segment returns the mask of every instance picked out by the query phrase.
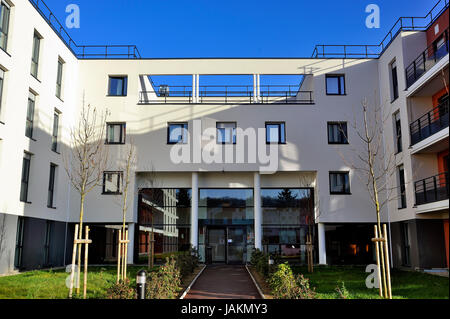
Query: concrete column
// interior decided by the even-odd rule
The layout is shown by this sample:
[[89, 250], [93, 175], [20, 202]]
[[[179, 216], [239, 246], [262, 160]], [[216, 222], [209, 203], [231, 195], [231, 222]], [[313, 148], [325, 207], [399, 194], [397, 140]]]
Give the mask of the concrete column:
[[199, 194], [198, 187], [198, 173], [193, 171], [192, 176], [192, 184], [191, 207], [191, 230], [190, 241], [192, 246], [198, 249], [198, 192]]
[[129, 264], [133, 264], [134, 262], [134, 247], [135, 227], [135, 223], [128, 223], [128, 238], [129, 240], [127, 254], [127, 263]]
[[253, 74], [253, 103], [256, 103], [257, 101], [257, 89], [256, 78], [256, 74]]
[[257, 99], [259, 103], [261, 99], [260, 86], [260, 74], [255, 75], [257, 76]]
[[324, 265], [326, 265], [326, 250], [325, 231], [325, 225], [322, 223], [318, 223], [318, 235], [319, 255], [319, 264]]
[[200, 100], [199, 95], [199, 74], [197, 74], [196, 77], [196, 90], [197, 98], [196, 96], [197, 104]]
[[192, 102], [196, 103], [196, 76], [194, 73], [192, 76], [192, 94], [191, 92], [192, 98]]
[[255, 244], [255, 248], [262, 250], [262, 217], [261, 196], [260, 175], [257, 171], [254, 174], [254, 224]]

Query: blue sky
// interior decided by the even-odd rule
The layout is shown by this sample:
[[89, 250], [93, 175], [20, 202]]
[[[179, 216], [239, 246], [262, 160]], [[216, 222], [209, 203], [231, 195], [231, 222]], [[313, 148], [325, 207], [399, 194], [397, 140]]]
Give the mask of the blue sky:
[[[81, 28], [68, 30], [74, 40], [79, 44], [136, 44], [144, 57], [310, 57], [315, 44], [378, 44], [400, 16], [424, 16], [438, 0], [350, 0], [334, 1], [318, 0], [312, 1], [294, 0], [202, 0], [178, 1], [158, 0], [44, 0], [62, 23], [66, 18], [65, 7], [70, 4], [80, 5]], [[369, 29], [365, 27], [366, 6], [373, 3], [380, 7], [381, 15], [380, 29]]]

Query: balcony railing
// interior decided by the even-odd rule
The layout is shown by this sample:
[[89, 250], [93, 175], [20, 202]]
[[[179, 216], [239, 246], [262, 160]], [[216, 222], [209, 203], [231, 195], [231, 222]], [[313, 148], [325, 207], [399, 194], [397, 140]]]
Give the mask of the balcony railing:
[[445, 41], [436, 47], [433, 45], [430, 46], [417, 57], [411, 64], [406, 67], [406, 75], [407, 89], [413, 84], [424, 74], [440, 61], [444, 57], [448, 54], [449, 50], [449, 40], [448, 36], [449, 28], [444, 33]]
[[400, 32], [405, 31], [423, 31], [428, 29], [434, 22], [449, 6], [449, 0], [439, 0], [427, 14], [423, 17], [400, 17], [379, 44], [367, 45], [316, 45], [311, 58], [378, 58], [386, 49]]
[[[215, 85], [199, 86], [199, 97], [196, 103], [209, 104], [246, 104], [259, 103], [270, 104], [314, 104], [313, 91], [300, 91], [298, 85], [261, 85], [260, 90], [259, 99], [256, 99], [254, 95], [253, 86], [247, 85], [242, 86], [236, 85], [223, 86]], [[185, 104], [194, 103], [192, 90], [192, 86], [161, 86], [155, 91], [140, 91], [139, 104]]]
[[420, 205], [439, 201], [449, 199], [449, 187], [448, 172], [444, 172], [435, 176], [429, 177], [425, 179], [418, 181], [414, 182], [415, 191], [416, 205]]
[[410, 124], [410, 130], [411, 146], [429, 137], [445, 128], [449, 126], [449, 100], [447, 97], [442, 103], [421, 117]]

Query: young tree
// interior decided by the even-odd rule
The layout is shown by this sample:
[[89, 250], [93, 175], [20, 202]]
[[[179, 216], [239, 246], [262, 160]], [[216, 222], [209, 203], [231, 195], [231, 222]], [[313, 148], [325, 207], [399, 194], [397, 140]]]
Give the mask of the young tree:
[[[127, 147], [126, 156], [124, 161], [120, 168], [123, 173], [123, 187], [122, 191], [120, 195], [120, 199], [122, 211], [122, 237], [118, 240], [125, 239], [126, 229], [126, 216], [128, 208], [128, 192], [131, 178], [134, 173], [137, 159], [136, 156], [136, 147], [133, 140], [131, 138]], [[118, 274], [121, 267], [125, 267], [127, 257], [125, 254], [123, 264], [122, 266], [120, 260], [118, 260]], [[119, 243], [120, 250], [122, 250], [124, 255], [126, 251], [125, 246], [126, 244], [122, 245]], [[125, 270], [122, 276], [123, 281], [126, 277]]]
[[[354, 114], [361, 114], [360, 120], [355, 117], [351, 126], [356, 134], [362, 147], [351, 149], [352, 156], [338, 152], [346, 165], [350, 167], [365, 186], [371, 200], [376, 217], [377, 225], [377, 238], [382, 240], [384, 237], [382, 230], [381, 219], [381, 215], [386, 205], [391, 201], [398, 198], [397, 187], [391, 187], [389, 184], [396, 171], [396, 164], [395, 153], [388, 145], [384, 143], [383, 135], [384, 125], [390, 116], [383, 117], [382, 110], [383, 106], [376, 103], [370, 106], [366, 98], [361, 103], [361, 112], [354, 112]], [[387, 250], [387, 245], [381, 245], [380, 253], [381, 267], [381, 277], [386, 297], [389, 297], [390, 278], [387, 262], [389, 254]], [[341, 128], [341, 131], [348, 140], [347, 132]], [[391, 112], [386, 112], [389, 116]]]
[[[108, 150], [105, 146], [104, 135], [105, 137], [106, 112], [99, 114], [96, 108], [89, 105], [86, 106], [83, 101], [80, 117], [77, 125], [70, 129], [70, 143], [67, 148], [67, 150], [63, 150], [63, 158], [65, 170], [74, 189], [80, 194], [79, 226], [79, 231], [78, 238], [81, 239], [83, 234], [83, 229], [84, 207], [86, 195], [96, 187], [100, 185], [102, 181], [104, 171], [107, 170], [108, 160]], [[80, 283], [81, 255], [81, 245], [78, 245], [78, 261], [77, 282]], [[72, 266], [72, 271], [71, 275], [73, 279], [74, 266]], [[77, 295], [79, 292], [79, 284], [77, 290]], [[69, 293], [71, 298], [71, 290]]]

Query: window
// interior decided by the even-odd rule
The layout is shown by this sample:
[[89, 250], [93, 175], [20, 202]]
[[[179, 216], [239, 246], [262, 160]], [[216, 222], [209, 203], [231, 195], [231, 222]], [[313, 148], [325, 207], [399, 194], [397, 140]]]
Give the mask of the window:
[[396, 169], [398, 169], [398, 173], [399, 191], [399, 209], [406, 208], [407, 204], [406, 203], [406, 191], [405, 182], [404, 167], [405, 166], [401, 165]]
[[405, 266], [410, 266], [410, 252], [409, 227], [408, 223], [404, 222], [405, 223], [401, 223], [402, 241], [402, 264]]
[[349, 172], [330, 172], [329, 176], [330, 182], [330, 194], [350, 194]]
[[398, 88], [398, 83], [397, 70], [396, 61], [393, 61], [390, 65], [391, 74], [392, 94], [391, 98], [392, 100], [393, 101], [397, 99], [399, 95]]
[[178, 144], [176, 143], [187, 144], [188, 142], [188, 123], [169, 123], [168, 126], [168, 144]]
[[121, 172], [104, 172], [103, 177], [103, 194], [121, 194], [122, 179], [123, 173]]
[[34, 33], [33, 44], [32, 58], [31, 65], [31, 73], [36, 79], [38, 76], [38, 69], [40, 50], [40, 46], [41, 38], [37, 32]]
[[[0, 68], [0, 116], [1, 114], [2, 103], [3, 97], [3, 85], [5, 76], [5, 72], [4, 70]], [[1, 116], [0, 119], [1, 121]]]
[[286, 142], [285, 123], [283, 122], [276, 123], [274, 122], [267, 122], [266, 125], [266, 143], [270, 144], [271, 143], [285, 144]]
[[58, 140], [59, 124], [59, 120], [60, 114], [59, 112], [55, 110], [54, 115], [53, 124], [52, 137], [52, 141], [51, 150], [55, 152], [59, 151], [58, 150]]
[[402, 152], [402, 138], [401, 125], [400, 112], [398, 111], [393, 115], [394, 119], [394, 121], [395, 133], [394, 131], [396, 149], [396, 153], [398, 153]]
[[33, 138], [34, 115], [36, 95], [31, 92], [29, 92], [28, 105], [27, 109], [26, 124], [26, 128], [25, 135], [30, 138]]
[[49, 266], [50, 264], [50, 244], [52, 229], [53, 222], [47, 219], [46, 224], [45, 240], [44, 245], [44, 266]]
[[222, 144], [236, 144], [236, 123], [234, 122], [217, 122], [216, 127], [217, 131], [217, 143]]
[[48, 192], [47, 207], [52, 208], [54, 208], [54, 197], [55, 183], [55, 179], [56, 175], [57, 165], [56, 165], [52, 163], [51, 162], [50, 167], [49, 184], [48, 188]]
[[125, 136], [126, 124], [124, 123], [108, 123], [107, 126], [107, 135], [106, 144], [125, 144]]
[[326, 94], [329, 95], [344, 95], [346, 94], [345, 81], [345, 76], [343, 75], [339, 75], [330, 74], [326, 75]]
[[21, 184], [20, 197], [20, 201], [24, 202], [28, 202], [28, 192], [29, 178], [31, 162], [31, 154], [25, 152], [24, 154], [23, 161], [22, 171]]
[[56, 86], [56, 96], [61, 99], [62, 87], [63, 70], [64, 62], [60, 59], [58, 59], [57, 73]]
[[3, 1], [1, 1], [0, 12], [0, 48], [4, 50], [5, 52], [7, 49], [7, 45], [9, 26], [10, 8], [8, 4], [7, 4]]
[[16, 240], [15, 254], [14, 267], [20, 269], [22, 266], [23, 244], [24, 242], [24, 230], [25, 218], [21, 216], [18, 217], [17, 225]]
[[328, 122], [328, 143], [331, 144], [348, 144], [347, 131], [347, 123], [345, 122]]
[[125, 76], [110, 76], [109, 79], [109, 86], [108, 95], [111, 96], [126, 96], [127, 94], [127, 77]]

